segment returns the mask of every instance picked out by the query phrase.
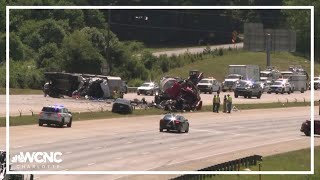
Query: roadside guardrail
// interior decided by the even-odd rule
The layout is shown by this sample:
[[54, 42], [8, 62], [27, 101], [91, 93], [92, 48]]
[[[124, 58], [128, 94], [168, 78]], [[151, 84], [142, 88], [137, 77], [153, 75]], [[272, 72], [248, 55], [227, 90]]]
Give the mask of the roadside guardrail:
[[[253, 155], [251, 156], [250, 156], [234, 160], [226, 162], [211, 166], [198, 170], [199, 171], [240, 171], [240, 167], [243, 166], [247, 168], [250, 166], [256, 166], [258, 161], [262, 161], [262, 156], [258, 155]], [[183, 175], [170, 179], [171, 180], [201, 180], [206, 179], [206, 178], [215, 176], [215, 174], [189, 174], [187, 175]]]

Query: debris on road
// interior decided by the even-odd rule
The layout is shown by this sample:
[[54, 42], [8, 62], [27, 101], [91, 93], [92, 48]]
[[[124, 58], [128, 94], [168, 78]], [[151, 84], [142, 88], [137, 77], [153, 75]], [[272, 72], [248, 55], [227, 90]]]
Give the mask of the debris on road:
[[200, 92], [195, 84], [189, 79], [182, 80], [181, 78], [177, 77], [165, 77], [161, 79], [160, 87], [161, 93], [155, 95], [155, 102], [156, 106], [168, 111], [189, 111], [200, 110], [202, 106], [202, 102], [200, 96]]
[[100, 75], [84, 74], [71, 73], [53, 72], [46, 72], [45, 77], [47, 81], [44, 86], [44, 96], [50, 95], [50, 97], [59, 98], [65, 96], [67, 96], [75, 98], [79, 98], [83, 97], [87, 99], [104, 99], [111, 98], [115, 99], [119, 97], [123, 97], [124, 91], [123, 83], [120, 77], [104, 76]]

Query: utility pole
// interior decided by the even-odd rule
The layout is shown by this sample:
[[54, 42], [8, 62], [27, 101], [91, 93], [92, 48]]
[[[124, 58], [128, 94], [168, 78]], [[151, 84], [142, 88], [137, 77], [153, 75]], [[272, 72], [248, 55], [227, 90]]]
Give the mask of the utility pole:
[[267, 67], [270, 67], [271, 66], [270, 57], [271, 42], [271, 34], [266, 34], [266, 47], [267, 61]]

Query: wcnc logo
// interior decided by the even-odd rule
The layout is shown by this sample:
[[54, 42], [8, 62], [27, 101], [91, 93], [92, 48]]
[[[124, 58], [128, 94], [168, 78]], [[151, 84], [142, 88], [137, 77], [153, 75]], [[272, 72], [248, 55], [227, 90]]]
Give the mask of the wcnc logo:
[[61, 163], [62, 161], [63, 160], [59, 157], [63, 155], [62, 154], [61, 152], [48, 152], [50, 153], [44, 152], [31, 152], [33, 153], [27, 152], [24, 153], [22, 152], [19, 153], [21, 154], [13, 156], [11, 160], [12, 163]]

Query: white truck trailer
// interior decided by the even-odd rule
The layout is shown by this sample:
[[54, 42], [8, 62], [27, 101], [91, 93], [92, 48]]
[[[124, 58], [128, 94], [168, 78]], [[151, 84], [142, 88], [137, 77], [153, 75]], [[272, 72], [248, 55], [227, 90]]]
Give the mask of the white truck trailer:
[[222, 84], [222, 91], [225, 92], [228, 90], [230, 91], [235, 89], [237, 83], [241, 80], [259, 81], [260, 79], [260, 70], [258, 65], [229, 65], [229, 68], [228, 75]]
[[229, 65], [229, 74], [238, 74], [242, 75], [242, 79], [244, 80], [259, 81], [260, 79], [260, 69], [258, 65]]

